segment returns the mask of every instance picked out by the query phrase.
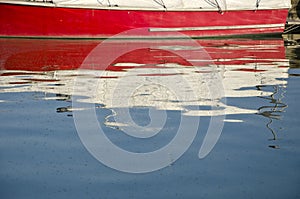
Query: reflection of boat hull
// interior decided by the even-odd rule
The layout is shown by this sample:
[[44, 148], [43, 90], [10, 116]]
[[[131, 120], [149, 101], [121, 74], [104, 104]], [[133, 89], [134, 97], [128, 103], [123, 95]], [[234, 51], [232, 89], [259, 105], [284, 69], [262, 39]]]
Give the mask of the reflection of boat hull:
[[[8, 39], [0, 39], [0, 46], [1, 50], [0, 59], [0, 70], [7, 70], [45, 71], [66, 70], [75, 70], [83, 67], [82, 63], [95, 47], [102, 44], [103, 40], [56, 40], [52, 39], [46, 40]], [[280, 39], [256, 40], [235, 40], [226, 39], [222, 40], [195, 40], [209, 55], [211, 60], [217, 65], [230, 66], [236, 66], [236, 69], [242, 72], [264, 72], [257, 69], [245, 69], [245, 64], [258, 63], [269, 63], [278, 60], [285, 59], [285, 54], [284, 41]], [[85, 66], [89, 69], [117, 71], [123, 71], [127, 69], [136, 67], [140, 68], [139, 64], [145, 64], [152, 68], [159, 64], [175, 63], [184, 66], [191, 65], [190, 61], [173, 55], [164, 47], [173, 46], [181, 43], [176, 40], [125, 40], [127, 42], [121, 41], [111, 42], [111, 44], [116, 46], [135, 43], [137, 44], [137, 49], [132, 53], [128, 53], [116, 58], [115, 61], [105, 68], [92, 68]], [[159, 48], [150, 48], [144, 49], [139, 47], [141, 43], [148, 43], [154, 46], [158, 46]], [[116, 63], [128, 63], [128, 62], [137, 64], [130, 66], [115, 66]], [[192, 52], [192, 49], [181, 49], [187, 53]], [[182, 45], [187, 44], [183, 39]], [[195, 64], [200, 66], [201, 62]]]
[[[97, 87], [97, 95], [90, 98], [83, 97], [84, 102], [91, 102], [103, 105], [107, 108], [124, 108], [130, 94], [130, 102], [132, 106], [141, 107], [154, 107], [165, 110], [184, 110], [187, 115], [200, 116], [230, 114], [257, 113], [257, 110], [241, 108], [225, 105], [221, 100], [220, 93], [216, 92], [211, 97], [211, 88], [221, 81], [223, 85], [217, 89], [224, 87], [225, 97], [245, 97], [268, 96], [273, 94], [260, 88], [265, 85], [285, 85], [288, 74], [288, 62], [285, 58], [285, 52], [283, 40], [200, 40], [195, 40], [199, 43], [189, 42], [185, 40], [112, 40], [39, 40], [17, 39], [0, 39], [1, 52], [0, 57], [0, 82], [1, 92], [42, 92], [59, 94], [55, 99], [60, 99], [64, 96], [76, 95], [83, 96], [90, 96], [85, 92], [94, 91]], [[207, 110], [207, 107], [212, 106], [212, 102], [216, 102], [219, 108], [215, 110]], [[122, 50], [124, 46], [136, 46], [136, 50], [129, 49], [127, 53]], [[116, 58], [107, 64], [102, 64], [105, 57], [111, 57]], [[206, 110], [198, 110], [193, 108], [202, 106]], [[117, 51], [122, 51], [119, 56], [113, 57]], [[179, 100], [173, 96], [179, 96], [184, 100]], [[73, 81], [78, 82], [80, 86], [75, 86]], [[218, 71], [219, 75], [215, 76], [213, 71]], [[75, 94], [74, 88], [80, 89]]]
[[[159, 36], [168, 37], [177, 36], [174, 32], [181, 32], [189, 36], [196, 37], [256, 34], [263, 34], [282, 33], [284, 29], [288, 10], [288, 8], [263, 10], [245, 10], [227, 11], [223, 14], [216, 11], [174, 11], [124, 10], [115, 8], [107, 9], [75, 8], [61, 7], [57, 7], [53, 4], [48, 3], [42, 4], [28, 2], [21, 4], [0, 2], [0, 36], [29, 37], [41, 37], [92, 38], [106, 38], [130, 29], [148, 27], [150, 32], [154, 32], [151, 36]], [[129, 35], [128, 37], [132, 36], [136, 37], [137, 35]], [[142, 37], [146, 35], [138, 35]]]

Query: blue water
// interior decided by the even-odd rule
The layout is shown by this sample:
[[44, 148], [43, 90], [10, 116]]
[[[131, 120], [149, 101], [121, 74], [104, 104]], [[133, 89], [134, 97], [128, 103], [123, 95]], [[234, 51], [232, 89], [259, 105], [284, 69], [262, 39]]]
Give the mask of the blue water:
[[[68, 41], [64, 44], [56, 41], [37, 42], [34, 50], [27, 40], [11, 40], [1, 39], [1, 55], [0, 100], [0, 198], [228, 198], [269, 198], [276, 199], [286, 198], [293, 199], [300, 198], [300, 149], [299, 118], [300, 112], [297, 99], [300, 95], [300, 71], [297, 46], [285, 46], [280, 40], [269, 43], [251, 40], [209, 41], [206, 50], [211, 56], [221, 76], [225, 91], [225, 96], [207, 99], [196, 96], [197, 99], [181, 101], [179, 95], [181, 90], [186, 97], [194, 87], [186, 88], [180, 84], [185, 81], [199, 85], [195, 78], [196, 73], [186, 66], [178, 64], [185, 70], [177, 72], [177, 66], [162, 66], [154, 62], [159, 68], [159, 74], [171, 74], [167, 69], [173, 68], [172, 75], [158, 75], [157, 69], [145, 69], [125, 68], [125, 75], [121, 72], [109, 73], [108, 78], [99, 78], [104, 75], [94, 75], [98, 71], [82, 75], [74, 74], [72, 70], [54, 70], [30, 71], [31, 65], [24, 66], [25, 62], [42, 66], [39, 59], [45, 58], [49, 51], [70, 50], [70, 43], [75, 42], [76, 46], [86, 46], [86, 41]], [[86, 110], [75, 110], [82, 107], [74, 107], [74, 98], [93, 107], [100, 127], [112, 142], [125, 150], [141, 154], [157, 150], [172, 142], [180, 126], [187, 133], [192, 133], [195, 124], [199, 125], [191, 145], [178, 160], [170, 159], [170, 164], [155, 171], [139, 173], [119, 171], [98, 160], [93, 155], [81, 139], [75, 125], [76, 114], [84, 114]], [[141, 129], [141, 134], [157, 128], [148, 126], [155, 117], [166, 121], [156, 135], [148, 138], [135, 138], [124, 133], [124, 129], [132, 130], [131, 124], [120, 124], [123, 120], [116, 117], [123, 114], [127, 109], [134, 121]], [[224, 124], [219, 138], [211, 151], [203, 159], [199, 159], [198, 154], [206, 135], [211, 117], [219, 118]], [[86, 81], [103, 80], [94, 90], [99, 90], [95, 99], [83, 92], [74, 94], [72, 77], [85, 78]], [[68, 56], [42, 60], [45, 67], [48, 61], [51, 67], [62, 64]], [[107, 97], [113, 89], [114, 81], [120, 81], [123, 85], [119, 91], [114, 90], [112, 98]], [[175, 81], [178, 90], [169, 91], [165, 82]], [[134, 89], [130, 94], [133, 98], [127, 99], [122, 92], [127, 89]], [[111, 159], [119, 159], [120, 168], [126, 160], [113, 154]], [[138, 64], [135, 57], [129, 56], [125, 62]], [[29, 55], [37, 51], [40, 53], [33, 59]], [[269, 54], [275, 52], [285, 57], [275, 57]], [[106, 85], [109, 90], [102, 90], [98, 86]], [[16, 57], [16, 49], [24, 49]], [[238, 62], [249, 58], [254, 59], [249, 62]], [[236, 56], [222, 57], [222, 53]], [[157, 80], [165, 87], [157, 87]], [[130, 82], [138, 81], [132, 88]], [[121, 104], [128, 99], [131, 104]], [[212, 112], [221, 110], [218, 115]], [[140, 61], [150, 62], [145, 58]], [[154, 87], [150, 82], [156, 82]], [[140, 80], [141, 75], [146, 77]], [[100, 148], [105, 151], [105, 147]]]

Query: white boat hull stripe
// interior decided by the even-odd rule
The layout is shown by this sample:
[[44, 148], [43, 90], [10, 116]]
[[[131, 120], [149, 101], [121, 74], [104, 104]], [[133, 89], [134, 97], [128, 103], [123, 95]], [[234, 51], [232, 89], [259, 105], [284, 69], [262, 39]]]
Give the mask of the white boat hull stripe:
[[149, 31], [152, 32], [166, 32], [183, 31], [195, 31], [214, 30], [226, 30], [231, 29], [229, 30], [240, 29], [254, 29], [273, 28], [284, 28], [285, 25], [283, 24], [259, 24], [257, 25], [245, 25], [227, 26], [215, 26], [197, 27], [188, 27], [170, 28], [149, 28]]

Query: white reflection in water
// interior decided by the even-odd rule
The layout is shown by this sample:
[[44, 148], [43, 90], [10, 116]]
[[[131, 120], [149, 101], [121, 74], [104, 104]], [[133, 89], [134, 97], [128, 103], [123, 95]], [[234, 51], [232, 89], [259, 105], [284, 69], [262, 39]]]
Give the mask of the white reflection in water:
[[[85, 89], [95, 89], [94, 80], [97, 79], [97, 88], [95, 96], [81, 99], [85, 102], [101, 104], [108, 109], [132, 107], [152, 107], [162, 110], [181, 110], [184, 115], [195, 116], [213, 116], [220, 115], [261, 113], [260, 107], [254, 108], [240, 107], [225, 104], [221, 95], [212, 96], [207, 87], [203, 74], [211, 73], [210, 60], [184, 60], [200, 66], [196, 67], [187, 66], [185, 61], [178, 61], [175, 55], [162, 53], [152, 55], [151, 53], [161, 50], [196, 51], [200, 49], [194, 47], [174, 45], [163, 45], [158, 49], [149, 49], [150, 59], [143, 58], [147, 53], [131, 55], [113, 63], [114, 70], [68, 70], [69, 66], [62, 70], [43, 71], [44, 66], [38, 63], [41, 71], [30, 71], [31, 65], [26, 66], [28, 70], [7, 70], [7, 64], [13, 61], [13, 56], [7, 58], [7, 63], [3, 62], [3, 68], [0, 82], [1, 92], [45, 92], [44, 100], [64, 100], [65, 96], [80, 95], [84, 96], [84, 90], [74, 94], [73, 84], [77, 77], [85, 79]], [[284, 88], [287, 84], [286, 79], [288, 75], [288, 60], [284, 59], [283, 44], [280, 40], [261, 41], [257, 40], [239, 40], [211, 41], [198, 41], [209, 54], [216, 65], [217, 71], [221, 76], [225, 91], [225, 97], [235, 98], [254, 97], [267, 97], [272, 95], [274, 90], [256, 89], [260, 86], [276, 85]], [[165, 84], [178, 85], [175, 93], [162, 85]], [[187, 80], [190, 88], [180, 87], [180, 81]], [[60, 94], [55, 97], [48, 97], [47, 93]], [[183, 101], [178, 99], [178, 93], [185, 97]], [[219, 107], [215, 109], [200, 108], [209, 106]], [[40, 47], [43, 51], [56, 49], [56, 45], [48, 50]], [[130, 95], [128, 102], [122, 99]], [[68, 51], [70, 51], [69, 43], [67, 43]], [[126, 94], [125, 89], [132, 92]], [[64, 110], [72, 111], [71, 107]], [[164, 64], [161, 60], [167, 60]], [[56, 68], [60, 66], [58, 61]], [[54, 65], [49, 63], [49, 67]], [[18, 67], [11, 68], [18, 69]]]
[[[95, 87], [93, 79], [97, 78], [98, 86], [96, 91], [97, 93], [94, 98], [83, 99], [84, 102], [104, 104], [106, 108], [123, 108], [128, 106], [133, 107], [153, 107], [163, 110], [182, 110], [186, 115], [205, 116], [219, 115], [220, 113], [231, 114], [242, 114], [257, 113], [258, 109], [249, 109], [231, 106], [224, 104], [218, 95], [213, 99], [210, 98], [210, 94], [201, 74], [195, 72], [194, 68], [177, 65], [173, 65], [171, 69], [169, 65], [161, 69], [141, 68], [135, 68], [117, 72], [109, 71], [97, 71], [87, 70], [77, 71], [71, 70], [31, 73], [27, 76], [25, 71], [2, 71], [2, 73], [22, 72], [22, 75], [9, 75], [1, 77], [1, 92], [41, 92], [45, 93], [45, 100], [60, 99], [64, 98], [60, 96], [48, 98], [46, 94], [49, 93], [61, 94], [69, 96], [73, 95], [73, 86], [75, 79], [79, 76], [86, 80], [86, 85], [82, 88], [89, 89], [95, 89]], [[232, 66], [224, 65], [219, 67], [225, 91], [225, 97], [236, 97], [241, 98], [245, 97], [268, 96], [272, 95], [272, 91], [267, 91], [255, 89], [257, 85], [261, 86], [268, 85], [280, 85], [285, 86], [288, 75], [288, 68], [275, 65], [257, 65], [254, 69], [260, 72], [246, 71], [253, 69], [249, 66]], [[191, 88], [187, 89], [179, 86], [177, 92], [185, 96], [195, 96], [184, 101], [179, 101], [174, 93], [166, 88], [159, 85], [169, 82], [170, 84], [179, 85], [183, 77], [187, 80]], [[213, 110], [189, 110], [188, 106], [210, 106], [215, 103], [223, 111]], [[122, 95], [123, 90], [114, 90], [122, 82], [121, 89], [125, 88], [133, 92], [128, 104], [121, 100], [127, 96]], [[74, 94], [84, 96], [84, 90], [79, 93]], [[190, 95], [189, 92], [196, 92], [196, 95]], [[205, 67], [200, 69], [205, 71]]]

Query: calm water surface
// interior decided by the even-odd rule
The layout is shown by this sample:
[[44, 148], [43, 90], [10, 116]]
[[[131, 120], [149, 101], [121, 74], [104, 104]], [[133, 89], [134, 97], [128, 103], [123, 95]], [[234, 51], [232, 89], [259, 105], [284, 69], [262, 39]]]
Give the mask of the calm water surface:
[[[287, 46], [282, 39], [254, 39], [200, 40], [193, 41], [181, 40], [117, 40], [108, 42], [93, 40], [46, 40], [0, 39], [0, 149], [0, 198], [185, 198], [288, 198], [293, 199], [300, 198], [300, 143], [298, 98], [300, 94], [300, 52], [298, 46]], [[91, 138], [97, 129], [101, 130], [113, 145], [135, 154], [147, 154], [162, 149], [177, 140], [177, 144], [168, 152], [149, 164], [142, 159], [135, 162], [120, 156], [106, 147], [105, 142], [97, 144], [96, 136]], [[117, 163], [110, 163], [100, 161], [93, 149], [102, 150], [102, 155]], [[201, 146], [208, 151], [199, 159], [199, 151]], [[143, 166], [147, 168], [141, 173], [132, 173]], [[183, 149], [181, 158], [175, 157], [176, 152]], [[178, 141], [177, 132], [182, 132], [184, 136]], [[160, 161], [167, 160], [167, 165], [161, 165]], [[93, 121], [96, 117], [96, 129]]]

